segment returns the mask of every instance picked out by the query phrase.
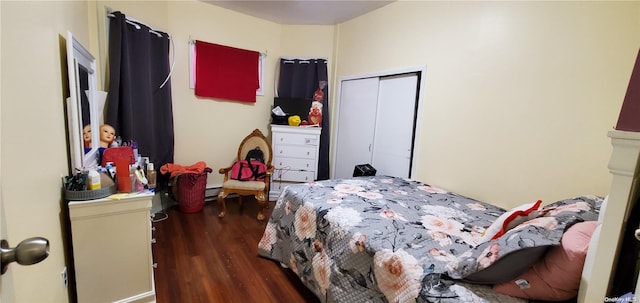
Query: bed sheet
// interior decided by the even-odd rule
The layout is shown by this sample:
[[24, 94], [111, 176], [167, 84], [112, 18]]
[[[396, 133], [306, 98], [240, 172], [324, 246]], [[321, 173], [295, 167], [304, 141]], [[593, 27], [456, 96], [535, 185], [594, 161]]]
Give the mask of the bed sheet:
[[[585, 214], [570, 210], [568, 216], [558, 216], [558, 211], [518, 227], [498, 239], [483, 243], [480, 239], [483, 232], [505, 209], [412, 180], [385, 176], [372, 176], [347, 179], [338, 179], [288, 186], [279, 196], [258, 247], [259, 255], [278, 262], [298, 275], [303, 283], [319, 297], [322, 302], [527, 302], [523, 300], [492, 292], [490, 285], [464, 283], [465, 279], [487, 272], [505, 257], [528, 248], [558, 245], [563, 232], [569, 225], [578, 221], [596, 219], [594, 200], [587, 200], [589, 211]], [[570, 204], [576, 201], [565, 201], [552, 207]]]

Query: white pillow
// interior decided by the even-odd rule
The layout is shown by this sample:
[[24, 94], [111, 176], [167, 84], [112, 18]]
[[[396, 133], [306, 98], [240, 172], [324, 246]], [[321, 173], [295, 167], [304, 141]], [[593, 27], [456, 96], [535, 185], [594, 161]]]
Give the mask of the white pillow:
[[499, 238], [510, 229], [524, 222], [537, 217], [538, 212], [537, 211], [541, 204], [541, 200], [538, 201], [521, 205], [506, 212], [496, 219], [484, 232], [480, 240], [481, 243]]

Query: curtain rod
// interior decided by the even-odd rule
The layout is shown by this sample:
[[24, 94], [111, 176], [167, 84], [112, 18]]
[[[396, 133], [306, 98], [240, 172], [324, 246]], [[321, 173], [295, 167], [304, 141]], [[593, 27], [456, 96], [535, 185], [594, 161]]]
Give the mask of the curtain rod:
[[[141, 24], [149, 28], [149, 32], [154, 34], [158, 36], [158, 37], [162, 37], [162, 35], [151, 27], [146, 24], [135, 19], [129, 17], [123, 14], [125, 18], [126, 23], [133, 25], [137, 30], [141, 29]], [[162, 83], [159, 88], [162, 89], [169, 80], [170, 79], [175, 66], [175, 51], [172, 52], [172, 61], [168, 75]], [[114, 18], [113, 10], [109, 8], [106, 9], [107, 12], [106, 17]], [[171, 48], [175, 50], [174, 42], [171, 38], [171, 34], [165, 33], [171, 43]]]
[[[144, 23], [135, 19], [125, 15], [125, 20], [128, 24], [133, 25], [137, 30], [141, 29], [141, 25], [143, 25], [149, 28], [149, 32], [154, 34], [158, 36], [158, 37], [162, 37], [162, 34], [159, 33], [164, 31], [159, 31]], [[111, 18], [115, 17], [112, 10], [108, 9], [107, 12], [107, 17]], [[167, 32], [167, 35], [169, 39], [171, 38], [169, 34]]]
[[306, 60], [304, 61], [311, 60], [324, 60], [328, 61], [329, 60], [325, 57], [281, 57], [281, 59], [286, 60]]
[[[259, 52], [260, 55], [266, 57], [267, 57], [268, 51], [269, 50], [267, 50], [263, 52]], [[188, 42], [188, 44], [195, 44], [196, 39], [192, 39], [190, 38]]]

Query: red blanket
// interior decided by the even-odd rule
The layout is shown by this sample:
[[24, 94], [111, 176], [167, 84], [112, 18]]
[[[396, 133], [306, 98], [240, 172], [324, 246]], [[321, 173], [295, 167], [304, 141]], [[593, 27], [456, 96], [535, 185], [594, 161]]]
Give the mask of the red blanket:
[[190, 166], [184, 166], [176, 164], [168, 163], [160, 167], [160, 173], [165, 174], [170, 173], [172, 178], [180, 174], [187, 173], [194, 173], [199, 174], [205, 172], [206, 166], [206, 162], [200, 161]]

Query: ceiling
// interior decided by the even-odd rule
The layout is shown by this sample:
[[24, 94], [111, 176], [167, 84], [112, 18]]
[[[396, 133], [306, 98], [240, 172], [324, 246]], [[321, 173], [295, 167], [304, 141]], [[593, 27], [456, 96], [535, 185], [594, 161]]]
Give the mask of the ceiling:
[[294, 25], [333, 25], [338, 24], [367, 13], [391, 3], [396, 0], [282, 0], [278, 1], [264, 0], [256, 1], [234, 0], [216, 1], [218, 0], [200, 0], [200, 1], [252, 16], [281, 24]]

